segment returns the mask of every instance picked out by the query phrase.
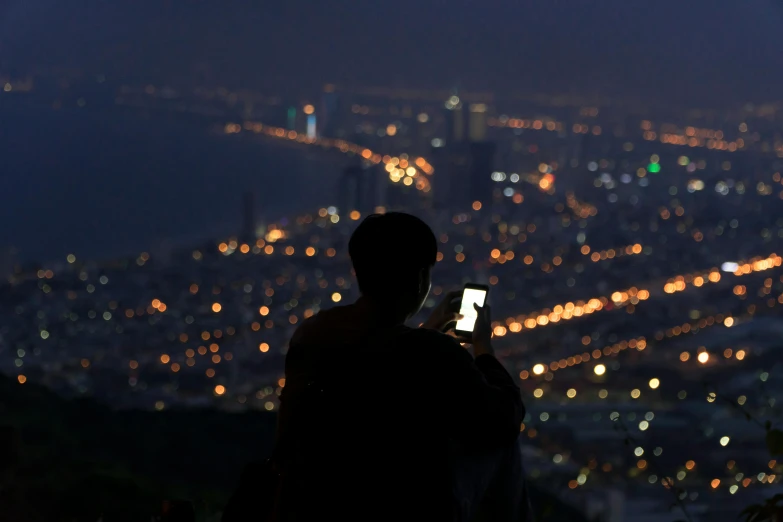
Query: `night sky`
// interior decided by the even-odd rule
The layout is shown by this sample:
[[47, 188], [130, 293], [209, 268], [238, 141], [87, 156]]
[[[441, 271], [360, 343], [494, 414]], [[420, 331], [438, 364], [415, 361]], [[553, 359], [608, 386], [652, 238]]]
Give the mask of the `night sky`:
[[500, 0], [434, 2], [425, 0], [371, 1], [328, 0], [256, 1], [79, 0], [2, 0], [0, 10], [0, 69], [24, 70], [33, 66], [71, 66], [136, 80], [218, 83], [233, 87], [270, 88], [293, 84], [309, 86], [329, 81], [342, 84], [448, 88], [458, 82], [466, 88], [510, 92], [546, 91], [628, 96], [697, 104], [716, 104], [775, 99], [783, 87], [783, 42], [777, 37], [783, 27], [783, 3], [776, 0], [714, 1], [551, 0], [543, 2]]

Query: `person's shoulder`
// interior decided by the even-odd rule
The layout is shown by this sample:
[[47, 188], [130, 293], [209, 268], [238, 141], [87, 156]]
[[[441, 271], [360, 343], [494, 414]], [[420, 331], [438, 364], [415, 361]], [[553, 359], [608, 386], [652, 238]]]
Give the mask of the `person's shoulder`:
[[295, 330], [291, 338], [291, 344], [307, 344], [315, 339], [326, 337], [332, 337], [339, 332], [340, 326], [343, 326], [346, 321], [346, 317], [350, 310], [350, 306], [340, 306], [322, 310], [308, 318], [304, 319]]
[[290, 345], [297, 345], [301, 343], [308, 335], [311, 330], [317, 325], [318, 321], [318, 314], [317, 314], [303, 320], [297, 327], [292, 335], [290, 339]]

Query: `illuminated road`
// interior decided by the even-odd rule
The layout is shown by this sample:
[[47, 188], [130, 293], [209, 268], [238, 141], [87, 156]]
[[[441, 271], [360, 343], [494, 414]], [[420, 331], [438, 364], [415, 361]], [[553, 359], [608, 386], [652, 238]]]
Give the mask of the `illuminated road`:
[[409, 157], [406, 153], [398, 156], [383, 155], [368, 148], [344, 140], [320, 137], [311, 137], [295, 131], [251, 121], [246, 121], [242, 124], [236, 123], [227, 123], [224, 128], [225, 134], [238, 134], [244, 130], [245, 131], [291, 142], [314, 146], [319, 146], [325, 149], [335, 150], [345, 154], [359, 155], [365, 160], [376, 165], [383, 163], [385, 171], [389, 173], [389, 178], [393, 183], [401, 182], [406, 185], [415, 185], [418, 190], [426, 193], [431, 191], [431, 184], [427, 178], [434, 173], [434, 169], [423, 157]]

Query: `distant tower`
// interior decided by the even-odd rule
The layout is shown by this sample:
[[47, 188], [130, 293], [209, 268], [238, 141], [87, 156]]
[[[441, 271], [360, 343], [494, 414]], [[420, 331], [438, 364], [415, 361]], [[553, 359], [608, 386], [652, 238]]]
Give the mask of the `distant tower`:
[[340, 98], [333, 85], [327, 84], [324, 88], [321, 103], [321, 118], [319, 118], [319, 134], [328, 137], [337, 137], [343, 134], [339, 117], [339, 112], [341, 107]]
[[289, 107], [287, 111], [287, 118], [286, 118], [288, 130], [296, 130], [297, 111], [295, 107]]
[[435, 207], [460, 209], [466, 211], [476, 199], [486, 204], [491, 203], [493, 187], [491, 177], [496, 149], [495, 143], [487, 141], [487, 116], [488, 108], [485, 103], [468, 104], [455, 92], [444, 102], [447, 135], [444, 142], [434, 143], [431, 151], [435, 169], [433, 185]]
[[252, 192], [248, 191], [243, 196], [242, 213], [243, 211], [242, 240], [244, 242], [251, 243], [256, 241], [255, 205], [254, 200], [254, 196]]
[[306, 125], [305, 129], [306, 134], [309, 139], [315, 139], [317, 135], [317, 126], [315, 110], [315, 106], [309, 103], [304, 105], [302, 111], [306, 118]]
[[467, 206], [476, 200], [488, 204], [492, 203], [494, 186], [491, 176], [494, 169], [494, 159], [496, 151], [496, 143], [487, 141], [478, 141], [470, 143], [470, 150], [471, 160], [469, 174], [469, 182], [464, 184], [469, 187], [469, 193], [462, 194], [463, 198], [458, 198]]
[[465, 143], [452, 143], [446, 142], [446, 146], [440, 147], [433, 146], [430, 153], [431, 157], [431, 162], [435, 170], [434, 175], [431, 180], [433, 193], [433, 204], [435, 208], [444, 210], [460, 207], [462, 202], [454, 201], [454, 197], [461, 187], [465, 187], [470, 166], [470, 156]]
[[340, 195], [340, 212], [345, 213], [354, 210], [367, 211], [364, 207], [365, 198], [364, 197], [364, 179], [365, 171], [358, 165], [352, 165], [345, 168], [341, 177], [338, 191]]
[[467, 136], [466, 128], [467, 124], [466, 111], [467, 105], [462, 102], [458, 96], [454, 94], [445, 102], [447, 130], [448, 134], [446, 138], [446, 145], [460, 143], [466, 140]]
[[381, 170], [377, 168], [365, 168], [364, 174], [367, 178], [367, 190], [365, 199], [362, 203], [363, 207], [358, 209], [364, 213], [374, 213], [377, 206], [382, 205], [384, 201], [383, 192], [388, 184], [388, 179], [386, 176], [386, 172]]
[[476, 104], [471, 104], [469, 112], [469, 138], [471, 142], [482, 142], [486, 140], [487, 128], [487, 106], [481, 102]]

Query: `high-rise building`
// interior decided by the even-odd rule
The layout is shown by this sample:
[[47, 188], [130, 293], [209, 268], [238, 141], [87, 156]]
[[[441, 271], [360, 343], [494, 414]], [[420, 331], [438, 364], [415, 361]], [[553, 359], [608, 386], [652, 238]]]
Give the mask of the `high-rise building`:
[[324, 87], [324, 91], [322, 96], [319, 123], [320, 127], [318, 131], [320, 135], [330, 137], [340, 137], [342, 133], [340, 117], [341, 101], [339, 94], [336, 91], [334, 85], [329, 84]]
[[476, 142], [470, 143], [470, 157], [471, 159], [469, 173], [469, 192], [461, 198], [467, 208], [473, 201], [477, 200], [487, 204], [492, 201], [494, 187], [491, 177], [494, 167], [494, 160], [496, 149], [496, 143], [487, 141]]
[[467, 119], [465, 114], [467, 107], [456, 94], [448, 99], [445, 103], [445, 115], [447, 127], [447, 132], [446, 143], [459, 143], [465, 141], [466, 137], [466, 131]]
[[366, 196], [359, 210], [363, 213], [374, 213], [376, 207], [385, 203], [385, 192], [388, 187], [388, 181], [385, 171], [378, 172], [378, 168], [373, 165], [371, 166], [365, 165], [365, 175], [367, 178], [367, 187]]
[[469, 109], [469, 138], [471, 142], [482, 142], [486, 140], [487, 128], [487, 108], [486, 104], [480, 103], [471, 104]]
[[488, 203], [492, 198], [493, 185], [491, 178], [496, 148], [494, 143], [486, 141], [487, 107], [485, 103], [466, 104], [455, 94], [445, 102], [447, 135], [444, 142], [432, 147], [433, 164], [436, 170], [433, 181], [434, 203], [437, 208], [469, 208], [473, 201], [478, 200]]
[[341, 213], [345, 213], [355, 210], [357, 210], [363, 213], [371, 212], [375, 205], [375, 202], [370, 191], [375, 185], [364, 182], [370, 177], [377, 176], [381, 174], [368, 172], [359, 165], [350, 165], [343, 170], [338, 191], [340, 195], [339, 209]]
[[288, 130], [296, 130], [297, 112], [296, 108], [292, 106], [288, 108], [286, 122]]
[[431, 147], [431, 159], [435, 172], [431, 179], [433, 194], [433, 204], [435, 208], [442, 209], [452, 208], [459, 202], [455, 202], [455, 198], [463, 199], [461, 193], [462, 188], [467, 189], [471, 163], [470, 150], [466, 142], [453, 142], [442, 147]]

